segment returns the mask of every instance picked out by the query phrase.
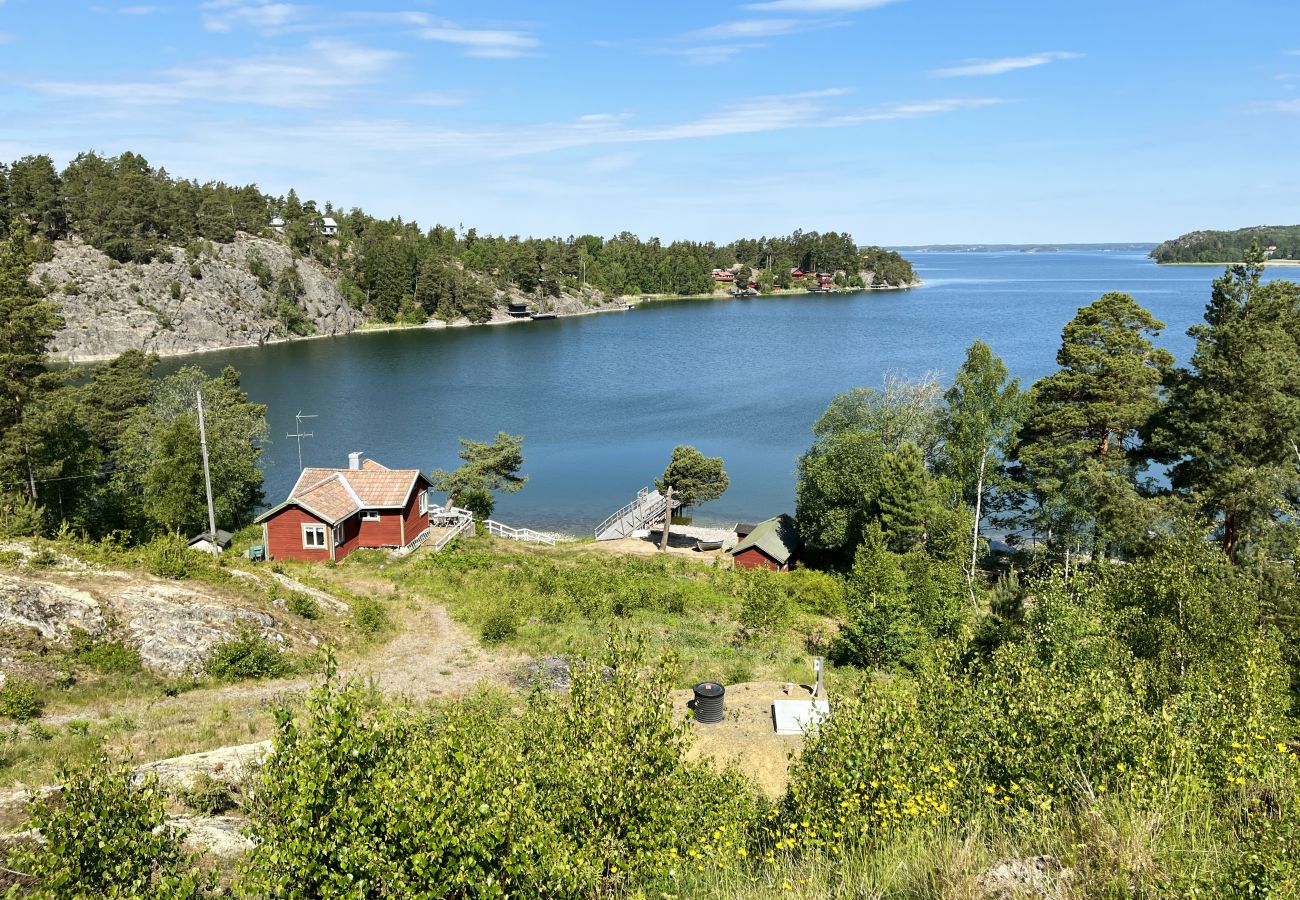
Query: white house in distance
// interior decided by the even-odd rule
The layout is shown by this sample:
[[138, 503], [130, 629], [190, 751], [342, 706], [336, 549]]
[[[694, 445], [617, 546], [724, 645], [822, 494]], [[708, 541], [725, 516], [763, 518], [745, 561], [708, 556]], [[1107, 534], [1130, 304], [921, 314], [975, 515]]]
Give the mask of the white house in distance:
[[[333, 217], [327, 216], [322, 219], [320, 231], [322, 235], [330, 238], [337, 236], [338, 226], [337, 222]], [[285, 227], [285, 221], [282, 217], [277, 215], [270, 220], [270, 226], [277, 234], [283, 234]]]

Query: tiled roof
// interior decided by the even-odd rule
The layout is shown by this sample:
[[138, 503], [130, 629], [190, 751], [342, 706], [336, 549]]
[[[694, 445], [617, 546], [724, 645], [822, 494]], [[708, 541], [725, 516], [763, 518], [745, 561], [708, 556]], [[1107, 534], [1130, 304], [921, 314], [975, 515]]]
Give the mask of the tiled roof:
[[291, 491], [287, 502], [298, 502], [312, 512], [332, 523], [336, 523], [363, 509], [378, 508], [400, 508], [405, 505], [420, 475], [419, 470], [407, 469], [392, 470], [366, 458], [360, 470], [311, 467], [305, 468]]

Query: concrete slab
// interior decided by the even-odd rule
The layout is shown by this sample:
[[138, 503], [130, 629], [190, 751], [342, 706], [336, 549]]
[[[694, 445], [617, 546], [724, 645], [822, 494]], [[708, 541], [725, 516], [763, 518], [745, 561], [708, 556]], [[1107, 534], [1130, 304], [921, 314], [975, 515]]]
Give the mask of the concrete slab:
[[829, 715], [829, 703], [826, 699], [812, 700], [783, 700], [779, 699], [772, 702], [772, 715], [775, 732], [780, 735], [796, 735], [815, 732], [819, 723]]

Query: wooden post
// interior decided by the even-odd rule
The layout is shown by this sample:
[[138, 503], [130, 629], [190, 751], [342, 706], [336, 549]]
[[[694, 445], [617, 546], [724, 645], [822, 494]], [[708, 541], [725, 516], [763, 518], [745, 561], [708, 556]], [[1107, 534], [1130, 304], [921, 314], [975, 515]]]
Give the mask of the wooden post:
[[197, 391], [197, 403], [198, 421], [200, 432], [200, 440], [209, 523], [211, 539], [215, 546], [217, 542], [214, 505], [211, 484], [208, 452], [206, 438], [205, 423], [201, 391]]
[[671, 484], [666, 486], [664, 519], [662, 532], [660, 550], [667, 552], [669, 545], [669, 541], [672, 512], [672, 503], [673, 489]]

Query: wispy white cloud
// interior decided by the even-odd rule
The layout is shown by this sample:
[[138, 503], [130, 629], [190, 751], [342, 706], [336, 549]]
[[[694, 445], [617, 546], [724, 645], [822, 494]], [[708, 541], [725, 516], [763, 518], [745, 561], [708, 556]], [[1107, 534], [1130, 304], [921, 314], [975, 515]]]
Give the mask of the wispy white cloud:
[[918, 118], [975, 109], [1008, 102], [998, 98], [946, 99], [888, 104], [864, 109], [844, 109], [840, 99], [852, 93], [846, 88], [829, 89], [751, 98], [703, 115], [678, 122], [638, 125], [628, 113], [589, 114], [567, 121], [495, 127], [457, 128], [438, 123], [417, 123], [396, 119], [340, 119], [275, 128], [266, 139], [316, 142], [367, 153], [413, 153], [453, 159], [511, 158], [588, 147], [699, 140], [800, 129], [844, 127], [871, 122]]
[[376, 79], [399, 54], [393, 51], [371, 48], [344, 41], [318, 40], [308, 43], [306, 51], [280, 56], [219, 60], [161, 70], [141, 81], [33, 81], [26, 86], [47, 96], [94, 99], [130, 105], [162, 105], [198, 101], [248, 104], [284, 108], [312, 108], [326, 106], [335, 101], [339, 92], [358, 87]]
[[526, 31], [516, 28], [469, 28], [447, 20], [436, 19], [422, 13], [405, 13], [404, 18], [408, 24], [416, 26], [413, 34], [422, 39], [446, 43], [462, 47], [464, 55], [483, 58], [514, 58], [531, 54], [542, 42]]
[[466, 92], [458, 91], [427, 91], [410, 96], [403, 102], [413, 105], [436, 107], [453, 107], [465, 105], [469, 100], [469, 96]]
[[118, 8], [117, 13], [130, 16], [141, 16], [150, 15], [161, 11], [161, 7], [149, 5], [136, 5]]
[[1250, 109], [1255, 112], [1270, 113], [1277, 113], [1293, 115], [1300, 115], [1300, 99], [1293, 99], [1289, 100], [1260, 101], [1251, 105]]
[[753, 10], [766, 11], [838, 12], [851, 12], [880, 7], [894, 3], [899, 0], [768, 0], [761, 2], [746, 4], [745, 8]]
[[280, 31], [298, 23], [304, 18], [307, 8], [302, 5], [264, 0], [210, 0], [200, 5], [204, 12], [202, 17], [205, 29], [215, 32], [229, 32], [240, 26], [266, 32]]
[[831, 127], [869, 122], [922, 118], [941, 114], [992, 107], [1013, 102], [1004, 98], [985, 97], [983, 98], [953, 98], [890, 103], [859, 112], [837, 116], [825, 124]]
[[1017, 70], [1042, 66], [1055, 61], [1079, 59], [1083, 54], [1065, 51], [1050, 51], [1023, 56], [986, 59], [969, 59], [958, 65], [934, 70], [930, 73], [933, 77], [961, 77], [995, 75]]
[[1295, 49], [1291, 50], [1283, 51], [1283, 55], [1290, 56], [1300, 56], [1300, 49]]
[[7, 44], [12, 43], [16, 40], [16, 36], [13, 33], [0, 31], [0, 44]]
[[685, 39], [754, 39], [787, 35], [809, 27], [809, 23], [796, 19], [749, 19], [724, 22], [688, 33]]
[[761, 43], [734, 43], [712, 44], [700, 46], [659, 48], [653, 51], [657, 55], [663, 55], [675, 57], [693, 65], [709, 65], [727, 62], [747, 51], [766, 47]]

